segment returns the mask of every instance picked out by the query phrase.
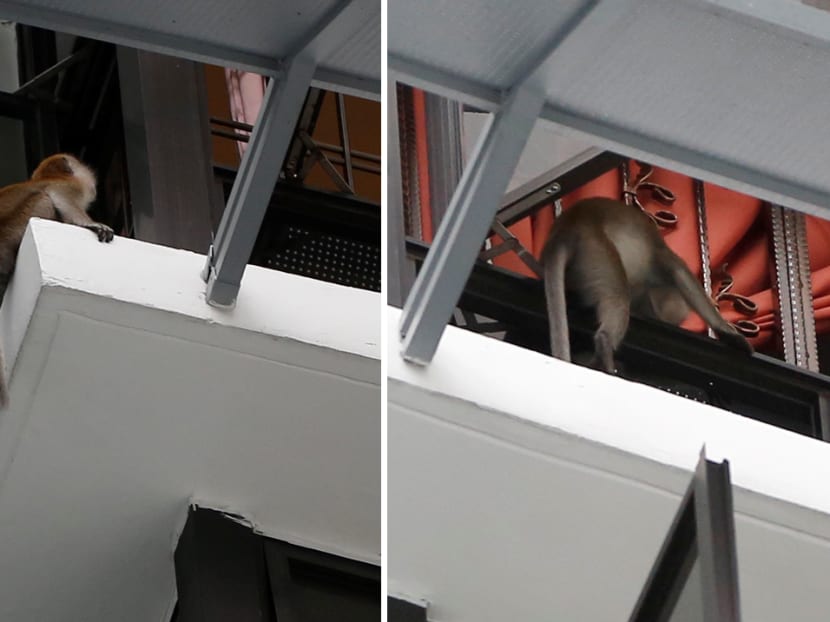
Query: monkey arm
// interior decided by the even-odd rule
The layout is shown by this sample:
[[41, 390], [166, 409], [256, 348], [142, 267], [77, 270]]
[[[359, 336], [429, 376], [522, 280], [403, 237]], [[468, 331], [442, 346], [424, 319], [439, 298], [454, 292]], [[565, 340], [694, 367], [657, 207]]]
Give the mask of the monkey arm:
[[52, 201], [55, 210], [61, 221], [91, 230], [95, 232], [100, 242], [111, 242], [114, 237], [114, 232], [109, 226], [92, 220], [84, 210], [78, 208], [72, 201], [67, 199], [64, 194], [50, 189], [47, 193]]

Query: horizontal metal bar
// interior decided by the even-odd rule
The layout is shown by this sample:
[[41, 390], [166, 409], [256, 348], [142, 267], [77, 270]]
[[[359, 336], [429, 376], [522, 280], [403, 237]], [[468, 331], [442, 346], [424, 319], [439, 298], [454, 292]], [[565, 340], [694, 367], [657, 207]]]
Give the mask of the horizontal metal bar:
[[312, 86], [323, 89], [374, 101], [380, 101], [381, 81], [374, 78], [341, 71], [322, 66], [318, 68], [312, 80]]
[[[380, 175], [381, 173], [381, 168], [378, 166], [374, 167], [367, 165], [352, 162], [352, 169], [358, 170], [369, 173]], [[332, 164], [343, 165], [345, 164], [345, 160], [343, 158], [336, 156], [329, 156], [328, 159]]]
[[210, 123], [213, 124], [249, 132], [253, 130], [253, 125], [233, 120], [220, 118], [216, 117], [210, 117]]
[[617, 167], [625, 160], [623, 156], [596, 148], [590, 148], [545, 172], [505, 195], [497, 216], [504, 225], [509, 226], [531, 214], [538, 209], [581, 187], [601, 175]]

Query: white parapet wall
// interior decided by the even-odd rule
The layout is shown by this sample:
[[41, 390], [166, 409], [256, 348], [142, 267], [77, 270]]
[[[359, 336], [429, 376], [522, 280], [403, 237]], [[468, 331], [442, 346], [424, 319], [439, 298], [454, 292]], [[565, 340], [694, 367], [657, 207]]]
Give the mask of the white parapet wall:
[[243, 516], [265, 535], [376, 564], [380, 562], [380, 296], [372, 293], [251, 266], [246, 270], [236, 308], [227, 312], [204, 303], [203, 256], [121, 238], [103, 245], [86, 229], [34, 219], [21, 246], [16, 273], [0, 310], [0, 334], [11, 374], [11, 407], [0, 414], [0, 576], [0, 620], [168, 620], [175, 597], [173, 551], [190, 502], [221, 509]]
[[559, 620], [627, 620], [705, 443], [709, 457], [729, 459], [733, 483], [743, 620], [826, 620], [830, 612], [823, 587], [830, 568], [830, 445], [648, 387], [563, 362], [457, 328], [447, 328], [433, 362], [425, 368], [401, 360], [397, 333], [400, 311], [388, 309], [388, 572], [390, 592], [410, 600], [428, 603], [432, 622], [514, 619], [525, 622]]

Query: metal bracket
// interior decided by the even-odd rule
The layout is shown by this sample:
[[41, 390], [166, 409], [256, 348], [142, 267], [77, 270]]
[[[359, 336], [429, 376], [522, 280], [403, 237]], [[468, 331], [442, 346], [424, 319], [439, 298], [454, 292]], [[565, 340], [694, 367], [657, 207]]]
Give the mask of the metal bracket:
[[770, 205], [770, 218], [775, 271], [773, 287], [778, 303], [776, 318], [779, 328], [785, 361], [796, 366], [815, 372], [819, 371], [819, 366], [812, 293], [805, 215], [778, 205]]

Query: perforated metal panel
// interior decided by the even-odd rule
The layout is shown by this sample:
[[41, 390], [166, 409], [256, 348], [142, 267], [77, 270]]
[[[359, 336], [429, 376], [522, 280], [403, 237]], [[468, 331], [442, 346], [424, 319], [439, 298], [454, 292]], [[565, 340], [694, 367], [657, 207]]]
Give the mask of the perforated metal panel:
[[286, 225], [279, 237], [279, 241], [263, 257], [265, 265], [275, 269], [342, 285], [375, 291], [380, 291], [381, 280], [380, 265], [380, 249], [378, 245], [334, 232], [295, 225]]

